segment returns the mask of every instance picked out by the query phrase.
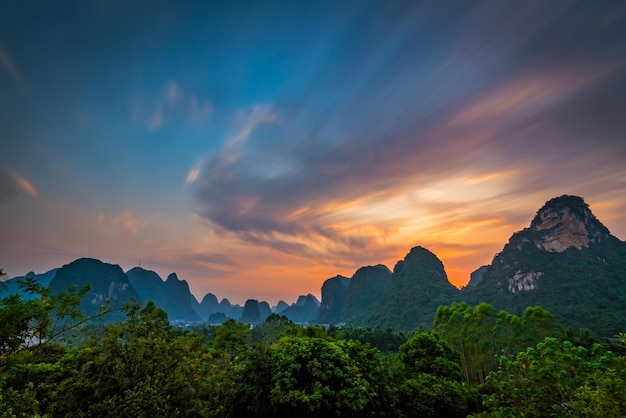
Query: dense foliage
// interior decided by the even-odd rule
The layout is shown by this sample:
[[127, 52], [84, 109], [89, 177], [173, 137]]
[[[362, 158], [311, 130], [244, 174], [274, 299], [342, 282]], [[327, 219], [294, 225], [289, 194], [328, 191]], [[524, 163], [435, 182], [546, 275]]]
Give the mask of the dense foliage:
[[[623, 416], [626, 412], [625, 358], [593, 343], [578, 345], [561, 339], [563, 332], [549, 313], [539, 308], [529, 308], [522, 317], [497, 311], [489, 305], [456, 304], [438, 309], [435, 326], [439, 333], [418, 331], [410, 336], [387, 329], [299, 327], [283, 316], [273, 314], [255, 328], [230, 319], [216, 328], [207, 325], [190, 330], [171, 326], [166, 313], [149, 301], [145, 306], [126, 304], [124, 322], [101, 324], [83, 316], [77, 308], [87, 289], [52, 294], [32, 281], [23, 284], [40, 297], [27, 301], [14, 294], [0, 299], [0, 417], [244, 417], [463, 417], [472, 414], [478, 416]], [[111, 309], [104, 305], [102, 315]]]
[[368, 319], [371, 314], [376, 308], [380, 300], [385, 293], [390, 283], [392, 273], [386, 266], [382, 265], [363, 267], [356, 271], [350, 280], [341, 316], [341, 322], [357, 326], [362, 326], [366, 325]]
[[435, 311], [439, 305], [447, 305], [459, 299], [461, 293], [448, 280], [443, 264], [433, 253], [422, 247], [414, 247], [394, 268], [390, 283], [385, 292], [367, 323], [384, 328], [390, 327], [399, 330], [407, 331], [431, 329]]
[[489, 410], [480, 416], [488, 417], [520, 417], [524, 416], [555, 417], [571, 416], [580, 417], [623, 417], [626, 411], [626, 367], [625, 359], [605, 350], [601, 345], [596, 344], [590, 349], [548, 337], [542, 342], [520, 353], [513, 359], [502, 357], [500, 361], [500, 369], [487, 377], [486, 389], [491, 393], [484, 402]]
[[465, 303], [454, 303], [450, 306], [440, 306], [435, 314], [434, 329], [453, 347], [458, 350], [461, 356], [463, 371], [467, 382], [474, 383], [483, 383], [489, 373], [496, 370], [498, 365], [498, 358], [502, 355], [511, 356], [524, 349], [538, 343], [548, 336], [562, 336], [561, 326], [557, 323], [549, 312], [537, 307], [527, 307], [522, 317], [502, 311], [498, 312], [494, 307], [486, 303], [482, 303], [472, 308]]

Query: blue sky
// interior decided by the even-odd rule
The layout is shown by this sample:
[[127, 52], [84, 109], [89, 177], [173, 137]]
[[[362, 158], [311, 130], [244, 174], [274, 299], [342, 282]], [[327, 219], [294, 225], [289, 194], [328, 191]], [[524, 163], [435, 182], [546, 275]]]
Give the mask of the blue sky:
[[0, 17], [0, 253], [0, 266], [12, 276], [45, 271], [86, 255], [129, 268], [139, 264], [164, 276], [175, 270], [200, 299], [207, 291], [240, 303], [250, 296], [274, 302], [310, 292], [318, 295], [323, 280], [336, 274], [351, 275], [361, 265], [384, 263], [391, 267], [413, 246], [422, 244], [441, 257], [451, 281], [462, 286], [472, 270], [489, 261], [515, 231], [527, 226], [543, 202], [562, 194], [582, 195], [602, 222], [619, 238], [626, 238], [626, 117], [626, 5], [622, 2], [396, 1], [176, 2], [99, 1], [7, 2]]

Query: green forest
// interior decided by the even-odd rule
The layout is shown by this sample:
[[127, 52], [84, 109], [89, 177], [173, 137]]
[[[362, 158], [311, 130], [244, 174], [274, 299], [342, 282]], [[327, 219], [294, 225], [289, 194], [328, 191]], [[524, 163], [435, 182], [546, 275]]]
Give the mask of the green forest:
[[[626, 415], [626, 334], [612, 340], [596, 341], [588, 330], [564, 330], [549, 312], [539, 307], [530, 307], [520, 316], [501, 311], [484, 302], [475, 306], [459, 303], [438, 307], [431, 331], [416, 330], [412, 335], [379, 328], [300, 326], [275, 313], [255, 327], [229, 319], [221, 325], [186, 328], [171, 326], [166, 313], [149, 301], [146, 305], [128, 304], [120, 311], [104, 303], [99, 312], [87, 317], [77, 308], [89, 287], [56, 293], [27, 278], [22, 284], [25, 291], [39, 297], [27, 300], [18, 294], [4, 295], [0, 300], [0, 417], [365, 417], [622, 417]], [[125, 320], [113, 324], [105, 319], [113, 313], [124, 314]]]

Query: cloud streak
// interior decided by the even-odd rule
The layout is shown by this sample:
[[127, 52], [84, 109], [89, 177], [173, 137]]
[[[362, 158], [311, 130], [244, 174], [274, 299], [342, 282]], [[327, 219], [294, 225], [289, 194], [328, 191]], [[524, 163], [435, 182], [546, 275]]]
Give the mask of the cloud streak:
[[[497, 222], [500, 240], [520, 225], [521, 211], [527, 219], [553, 193], [580, 191], [578, 169], [590, 180], [599, 175], [590, 160], [602, 150], [590, 148], [590, 137], [577, 135], [564, 128], [560, 119], [576, 102], [581, 110], [587, 97], [623, 74], [624, 61], [615, 56], [621, 45], [603, 44], [604, 32], [579, 48], [577, 41], [595, 29], [574, 25], [549, 5], [545, 19], [535, 20], [541, 6], [534, 3], [531, 13], [516, 17], [515, 5], [509, 4], [489, 16], [492, 21], [515, 19], [513, 30], [498, 24], [503, 33], [502, 47], [518, 48], [503, 60], [487, 60], [494, 77], [486, 81], [481, 73], [485, 64], [463, 65], [477, 81], [475, 88], [467, 88], [468, 80], [458, 78], [457, 67], [450, 65], [450, 56], [466, 62], [473, 52], [477, 58], [487, 53], [481, 48], [455, 51], [453, 42], [447, 55], [427, 51], [420, 61], [409, 53], [420, 39], [401, 27], [386, 33], [377, 43], [367, 44], [368, 52], [356, 49], [349, 64], [335, 72], [322, 70], [311, 86], [324, 86], [322, 98], [313, 87], [294, 106], [287, 97], [275, 103], [281, 124], [271, 123], [257, 131], [258, 121], [275, 122], [260, 111], [252, 112], [237, 135], [228, 138], [222, 151], [200, 170], [190, 172], [197, 186], [201, 215], [214, 227], [229, 231], [250, 244], [265, 246], [284, 253], [339, 265], [359, 253], [379, 251], [385, 245], [398, 246], [401, 241], [407, 247], [426, 239], [439, 247], [453, 244], [450, 237], [476, 241], [480, 248], [494, 248], [493, 243], [481, 242], [478, 236]], [[586, 129], [590, 130], [597, 119], [607, 118], [603, 109], [613, 105], [610, 94], [599, 95], [600, 108], [590, 109]], [[497, 33], [469, 32], [465, 44], [485, 45]], [[538, 40], [562, 29], [570, 35], [547, 47]], [[520, 210], [515, 209], [522, 190], [537, 199]], [[452, 31], [469, 23], [459, 13], [450, 15]], [[571, 154], [577, 164], [551, 160], [560, 153]], [[543, 59], [551, 53], [561, 54], [562, 48], [571, 52], [560, 61]], [[386, 70], [372, 50], [396, 51], [385, 56]], [[486, 211], [482, 221], [462, 214], [479, 210]], [[556, 182], [548, 179], [565, 168], [566, 172]], [[424, 85], [418, 77], [435, 81], [435, 85]], [[583, 160], [579, 153], [583, 148], [591, 151]], [[515, 67], [514, 71], [502, 73], [500, 67]], [[586, 59], [590, 52], [596, 59], [591, 63]], [[515, 31], [517, 27], [529, 29], [522, 34]], [[426, 70], [421, 60], [430, 60]], [[429, 238], [429, 230], [440, 231]], [[501, 211], [490, 209], [499, 204]]]
[[156, 219], [159, 216], [155, 214], [137, 214], [133, 209], [128, 209], [112, 216], [106, 216], [103, 212], [99, 212], [96, 218], [97, 222], [101, 224], [106, 222], [112, 226], [119, 227], [124, 231], [131, 234], [136, 235], [150, 226]]
[[[131, 100], [131, 118], [135, 121], [144, 121], [146, 129], [150, 132], [155, 132], [161, 130], [166, 124], [181, 125], [187, 125], [195, 127], [203, 127], [207, 126], [211, 118], [214, 106], [211, 100], [200, 98], [193, 92], [184, 90], [177, 81], [170, 81], [164, 85], [159, 93], [158, 97], [148, 105], [137, 99]], [[148, 107], [150, 111], [144, 112], [143, 107]]]
[[39, 192], [37, 188], [34, 184], [13, 170], [5, 167], [0, 167], [0, 202], [7, 201], [17, 195], [20, 190], [24, 192], [37, 201], [39, 198]]
[[0, 63], [4, 69], [7, 74], [14, 80], [16, 84], [20, 85], [24, 84], [22, 76], [20, 72], [15, 64], [13, 60], [3, 45], [0, 44]]

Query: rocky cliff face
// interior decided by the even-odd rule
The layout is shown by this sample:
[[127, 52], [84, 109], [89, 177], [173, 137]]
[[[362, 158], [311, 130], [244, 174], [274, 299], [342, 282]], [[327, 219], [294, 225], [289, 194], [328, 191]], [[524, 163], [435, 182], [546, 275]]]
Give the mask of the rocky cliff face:
[[540, 209], [531, 224], [530, 229], [533, 241], [537, 247], [550, 252], [562, 252], [570, 248], [575, 248], [579, 250], [586, 248], [593, 243], [598, 243], [608, 238], [610, 234], [607, 228], [598, 221], [582, 198], [575, 196], [564, 195], [549, 201]]
[[484, 277], [485, 273], [487, 270], [488, 266], [485, 265], [480, 267], [470, 274], [470, 279], [467, 285], [469, 287], [473, 287], [477, 286]]
[[618, 324], [610, 318], [626, 317], [626, 311], [621, 308], [626, 302], [626, 244], [610, 234], [609, 230], [596, 218], [581, 197], [564, 195], [550, 200], [537, 212], [529, 227], [513, 234], [509, 241], [480, 275], [480, 280], [474, 280], [462, 292], [469, 303], [487, 302], [497, 307], [520, 314], [526, 306], [538, 305], [551, 311], [560, 322], [576, 329], [582, 327], [597, 330], [606, 336], [619, 331], [626, 323]]
[[319, 312], [317, 322], [324, 324], [338, 324], [341, 320], [341, 316], [348, 288], [349, 278], [339, 275], [324, 281], [321, 290], [321, 294], [322, 298]]
[[492, 265], [499, 265], [506, 279], [506, 289], [512, 293], [526, 292], [536, 290], [545, 274], [541, 263], [532, 266], [528, 259], [533, 252], [528, 246], [532, 244], [538, 252], [557, 253], [563, 253], [568, 250], [576, 250], [580, 251], [608, 239], [610, 234], [607, 228], [599, 222], [581, 197], [564, 195], [550, 200], [539, 210], [531, 223], [530, 227], [514, 234], [501, 253], [496, 256]]

